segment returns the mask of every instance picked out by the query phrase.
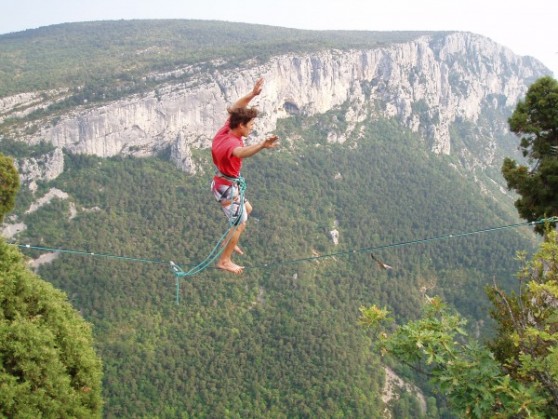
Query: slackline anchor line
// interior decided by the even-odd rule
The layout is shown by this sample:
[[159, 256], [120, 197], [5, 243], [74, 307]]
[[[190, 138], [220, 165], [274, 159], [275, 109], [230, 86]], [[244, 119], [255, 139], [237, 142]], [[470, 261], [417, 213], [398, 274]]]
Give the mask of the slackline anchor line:
[[[344, 256], [357, 253], [370, 253], [371, 258], [377, 263], [379, 267], [385, 270], [391, 270], [393, 267], [383, 262], [374, 255], [374, 251], [384, 250], [392, 248], [403, 247], [420, 244], [449, 239], [459, 238], [482, 233], [493, 232], [501, 230], [547, 223], [551, 224], [558, 223], [558, 216], [554, 216], [534, 221], [513, 224], [482, 229], [468, 232], [454, 233], [428, 238], [371, 247], [351, 250], [318, 256], [289, 260], [284, 262], [270, 263], [266, 263], [258, 266], [246, 267], [246, 269], [268, 268], [285, 264], [290, 264], [319, 259], [338, 256]], [[179, 291], [180, 293], [179, 279], [186, 276], [191, 276], [196, 274], [207, 268], [207, 266], [197, 271], [195, 267], [186, 273], [177, 265], [171, 261], [171, 266], [176, 278], [176, 304], [179, 304]], [[228, 233], [233, 226], [231, 226], [224, 236]], [[219, 252], [212, 260], [216, 258], [221, 252]]]
[[[391, 269], [393, 268], [380, 260], [373, 254], [377, 251], [426, 243], [443, 240], [459, 238], [476, 234], [492, 232], [525, 226], [533, 226], [539, 224], [558, 224], [558, 215], [533, 221], [487, 228], [473, 231], [449, 234], [428, 238], [357, 249], [323, 255], [276, 262], [270, 262], [246, 267], [246, 269], [263, 269], [267, 270], [275, 266], [298, 263], [330, 257], [343, 256], [359, 253], [369, 253], [372, 259], [383, 269]], [[223, 235], [205, 260], [185, 272], [176, 262], [157, 259], [152, 259], [124, 256], [111, 254], [41, 246], [35, 246], [28, 244], [6, 243], [21, 248], [58, 253], [120, 260], [128, 262], [136, 262], [156, 264], [169, 264], [176, 279], [176, 304], [179, 304], [180, 279], [187, 276], [193, 276], [208, 268], [211, 263], [222, 253], [222, 247], [226, 246], [227, 236], [232, 229], [236, 228], [236, 218], [230, 223], [230, 227]], [[240, 188], [240, 195], [243, 203], [244, 197], [244, 190]]]

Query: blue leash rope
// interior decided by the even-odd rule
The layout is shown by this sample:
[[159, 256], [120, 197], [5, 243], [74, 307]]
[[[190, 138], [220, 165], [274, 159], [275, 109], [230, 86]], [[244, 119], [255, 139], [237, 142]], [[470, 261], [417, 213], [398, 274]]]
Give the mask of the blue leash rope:
[[238, 214], [234, 217], [229, 219], [229, 227], [221, 237], [217, 243], [205, 259], [197, 265], [186, 271], [174, 262], [170, 260], [170, 266], [175, 276], [176, 282], [176, 304], [179, 305], [180, 281], [181, 278], [195, 275], [205, 270], [221, 255], [225, 247], [226, 247], [235, 231], [240, 224], [244, 211], [245, 196], [246, 184], [245, 179], [241, 176], [234, 178], [223, 176], [227, 179], [237, 184], [239, 191], [239, 207]]

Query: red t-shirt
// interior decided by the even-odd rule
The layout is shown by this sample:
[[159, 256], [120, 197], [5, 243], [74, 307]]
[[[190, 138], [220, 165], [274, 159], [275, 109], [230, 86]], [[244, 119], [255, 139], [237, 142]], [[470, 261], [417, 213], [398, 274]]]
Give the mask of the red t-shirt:
[[[212, 143], [212, 155], [213, 161], [218, 170], [223, 174], [230, 177], [239, 177], [242, 166], [242, 159], [235, 157], [232, 153], [235, 148], [244, 146], [242, 138], [230, 133], [229, 120], [227, 120], [225, 124], [216, 134]], [[224, 184], [229, 185], [232, 183], [221, 177], [215, 176], [214, 180], [217, 185]]]

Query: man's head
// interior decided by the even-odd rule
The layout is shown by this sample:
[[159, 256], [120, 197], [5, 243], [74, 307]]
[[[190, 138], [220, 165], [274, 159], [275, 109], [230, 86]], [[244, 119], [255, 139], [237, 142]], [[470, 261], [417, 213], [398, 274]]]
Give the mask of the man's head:
[[228, 110], [230, 117], [229, 125], [230, 129], [234, 129], [238, 128], [241, 124], [247, 126], [250, 121], [257, 117], [259, 112], [256, 108], [252, 107], [250, 108], [245, 107], [241, 108], [231, 109]]

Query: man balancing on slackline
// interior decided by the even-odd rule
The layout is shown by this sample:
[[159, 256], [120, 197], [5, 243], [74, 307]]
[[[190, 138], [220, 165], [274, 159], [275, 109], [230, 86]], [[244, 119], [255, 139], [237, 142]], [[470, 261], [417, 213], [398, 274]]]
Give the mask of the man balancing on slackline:
[[212, 157], [217, 170], [212, 183], [212, 191], [215, 197], [220, 203], [222, 208], [230, 223], [234, 225], [225, 241], [225, 247], [215, 267], [237, 274], [242, 274], [244, 267], [234, 263], [231, 259], [233, 252], [244, 254], [238, 245], [239, 238], [246, 226], [246, 222], [249, 214], [252, 210], [251, 204], [247, 201], [241, 202], [241, 196], [238, 181], [242, 166], [243, 159], [254, 155], [264, 149], [277, 147], [278, 136], [273, 135], [262, 141], [245, 147], [243, 139], [251, 133], [258, 110], [253, 107], [247, 107], [251, 100], [261, 93], [264, 81], [262, 77], [256, 81], [250, 93], [239, 99], [228, 109], [229, 117], [222, 128], [216, 134], [212, 143]]

